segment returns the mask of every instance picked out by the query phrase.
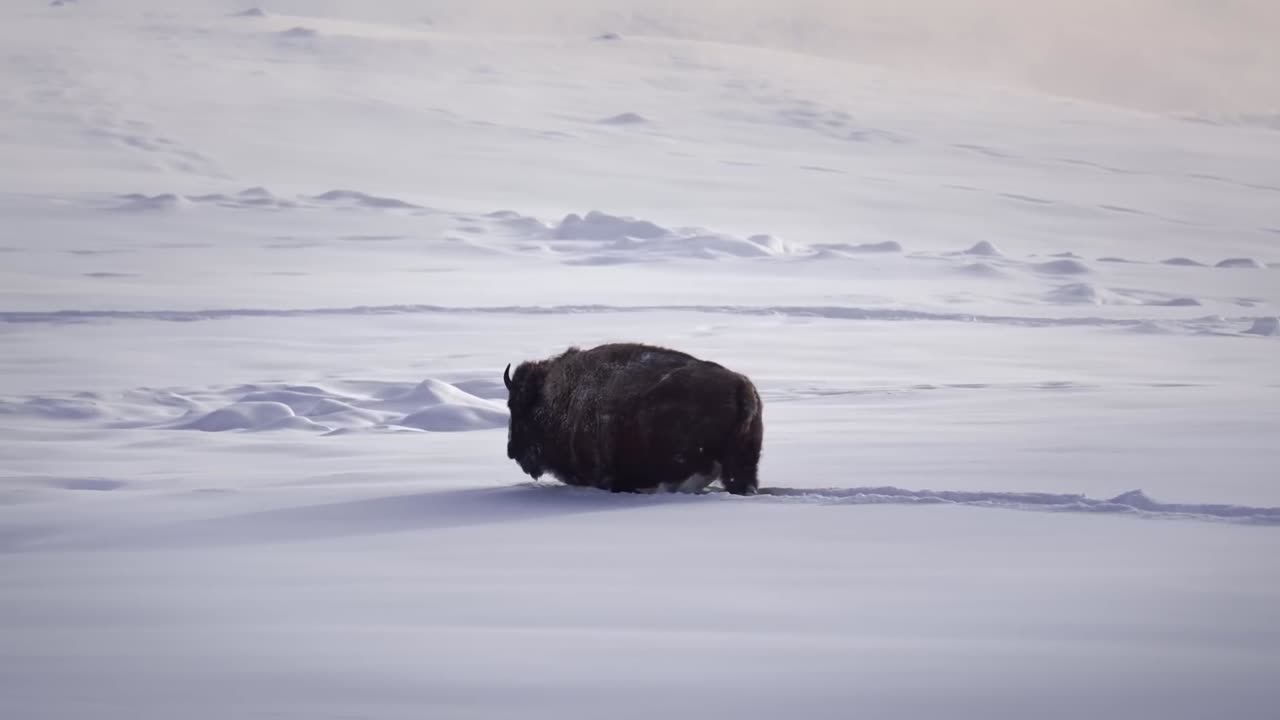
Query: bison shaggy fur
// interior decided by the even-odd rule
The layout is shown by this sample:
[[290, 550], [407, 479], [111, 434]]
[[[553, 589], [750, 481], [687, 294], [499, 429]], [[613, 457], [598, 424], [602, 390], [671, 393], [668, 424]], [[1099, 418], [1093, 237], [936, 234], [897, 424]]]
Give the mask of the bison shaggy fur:
[[611, 343], [588, 349], [574, 347], [544, 360], [526, 361], [504, 371], [510, 414], [507, 455], [535, 480], [546, 472], [566, 484], [626, 492], [650, 491], [661, 488], [700, 491], [717, 479], [730, 494], [754, 494], [758, 487], [757, 471], [763, 438], [762, 402], [754, 385], [746, 376], [684, 352], [642, 343]]

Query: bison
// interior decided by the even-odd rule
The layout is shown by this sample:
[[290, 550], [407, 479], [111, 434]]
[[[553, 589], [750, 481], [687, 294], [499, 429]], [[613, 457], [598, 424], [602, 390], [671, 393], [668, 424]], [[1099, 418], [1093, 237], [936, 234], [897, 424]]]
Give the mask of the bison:
[[718, 479], [727, 492], [738, 495], [753, 495], [758, 487], [757, 470], [763, 438], [762, 402], [754, 385], [746, 376], [680, 351], [642, 343], [610, 343], [587, 349], [572, 347], [548, 359], [520, 362], [513, 372], [509, 363], [503, 373], [510, 413], [507, 455], [535, 480], [546, 472], [567, 485], [593, 487], [618, 492], [650, 492], [658, 489], [700, 492]]

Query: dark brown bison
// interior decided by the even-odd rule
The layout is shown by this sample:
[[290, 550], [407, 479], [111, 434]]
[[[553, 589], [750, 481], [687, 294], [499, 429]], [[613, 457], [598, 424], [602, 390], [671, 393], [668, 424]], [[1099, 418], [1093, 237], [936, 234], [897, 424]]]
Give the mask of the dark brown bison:
[[584, 350], [574, 347], [546, 360], [520, 362], [513, 372], [509, 364], [504, 371], [510, 415], [507, 455], [534, 479], [547, 472], [565, 484], [628, 492], [662, 489], [699, 492], [718, 479], [730, 494], [753, 495], [758, 487], [757, 470], [763, 438], [762, 402], [750, 379], [717, 364], [672, 349], [637, 343], [616, 343]]

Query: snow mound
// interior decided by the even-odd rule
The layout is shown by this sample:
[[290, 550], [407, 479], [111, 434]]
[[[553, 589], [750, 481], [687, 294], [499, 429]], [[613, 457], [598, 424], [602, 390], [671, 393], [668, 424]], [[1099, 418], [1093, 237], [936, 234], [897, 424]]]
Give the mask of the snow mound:
[[1036, 264], [1032, 266], [1037, 271], [1048, 274], [1064, 275], [1087, 274], [1091, 272], [1090, 268], [1080, 261], [1073, 259], [1062, 259]]
[[628, 125], [647, 124], [649, 121], [641, 115], [633, 112], [625, 112], [620, 114], [604, 118], [597, 121], [598, 124], [609, 125]]
[[288, 405], [279, 402], [263, 401], [246, 401], [200, 415], [194, 419], [176, 426], [181, 429], [189, 429], [207, 432], [224, 432], [236, 430], [263, 430], [290, 426], [289, 420], [298, 417]]
[[[294, 208], [299, 205], [296, 201], [277, 196], [265, 188], [256, 186], [239, 191], [233, 195], [214, 193], [191, 195], [182, 195], [174, 193], [164, 193], [153, 195], [134, 193], [117, 196], [122, 202], [112, 209], [119, 211], [134, 212], [158, 212], [173, 211], [198, 205], [214, 205], [230, 208], [252, 208], [257, 207]], [[343, 194], [349, 191], [334, 191], [312, 199], [329, 202], [345, 201], [363, 204], [372, 207], [400, 207], [397, 201], [355, 193]]]
[[422, 209], [421, 206], [394, 198], [378, 196], [352, 190], [334, 189], [311, 198], [311, 200], [341, 205], [377, 209]]
[[0, 415], [15, 416], [30, 419], [63, 420], [81, 420], [96, 419], [104, 416], [104, 411], [96, 400], [89, 398], [65, 398], [39, 397], [20, 402], [10, 402], [0, 401]]
[[452, 383], [455, 388], [475, 397], [505, 402], [508, 396], [508, 392], [500, 380], [477, 379]]
[[844, 253], [882, 253], [903, 252], [903, 246], [895, 241], [882, 241], [884, 242], [854, 244], [850, 243], [821, 243], [811, 246], [818, 250], [838, 251]]
[[1262, 336], [1275, 337], [1280, 336], [1280, 317], [1259, 317], [1254, 320], [1250, 328], [1244, 331], [1245, 333]]
[[519, 234], [540, 235], [545, 235], [550, 229], [548, 225], [539, 219], [509, 210], [500, 210], [488, 213], [486, 217], [496, 220], [499, 224]]
[[1177, 297], [1164, 300], [1153, 301], [1147, 305], [1173, 307], [1190, 307], [1201, 306], [1202, 304], [1198, 299], [1190, 297]]
[[956, 272], [963, 275], [980, 278], [1000, 279], [1009, 277], [1007, 273], [1000, 269], [987, 263], [979, 262], [975, 262], [958, 267]]
[[852, 259], [854, 255], [829, 248], [819, 248], [809, 253], [801, 258], [801, 260], [808, 261], [826, 261], [845, 260]]
[[269, 206], [284, 207], [293, 205], [292, 201], [281, 199], [265, 188], [256, 185], [238, 192], [235, 198], [235, 202], [241, 205], [256, 206]]
[[1241, 257], [1239, 258], [1227, 258], [1215, 264], [1215, 268], [1237, 268], [1262, 269], [1266, 266], [1254, 258]]
[[172, 193], [164, 193], [150, 196], [138, 193], [133, 193], [120, 196], [124, 202], [116, 207], [117, 210], [131, 212], [158, 212], [176, 210], [190, 205], [188, 198]]
[[242, 398], [240, 402], [268, 402], [277, 403], [288, 406], [294, 414], [307, 417], [316, 417], [341, 412], [353, 412], [358, 409], [345, 402], [324, 395], [286, 390], [276, 390], [250, 393]]
[[411, 410], [431, 405], [448, 404], [470, 404], [470, 400], [479, 400], [455, 386], [436, 379], [427, 379], [407, 389], [394, 387], [382, 394], [382, 399], [376, 404], [380, 407]]
[[704, 234], [685, 237], [677, 236], [650, 239], [622, 238], [609, 244], [609, 249], [664, 256], [680, 256], [693, 258], [712, 259], [724, 256], [747, 257], [763, 257], [786, 253], [788, 248], [778, 240], [774, 246], [726, 235], [714, 234]]
[[508, 421], [508, 413], [492, 408], [441, 404], [424, 409], [408, 415], [396, 422], [397, 425], [433, 432], [455, 432], [493, 429], [505, 427]]
[[494, 429], [507, 426], [508, 412], [503, 403], [474, 396], [456, 386], [434, 379], [427, 379], [407, 391], [394, 392], [376, 405], [381, 408], [400, 410], [407, 413], [390, 424], [434, 432], [451, 432]]
[[366, 409], [397, 412], [397, 418], [387, 420], [387, 424], [436, 432], [454, 432], [466, 430], [483, 430], [505, 427], [509, 415], [504, 402], [475, 396], [456, 386], [436, 379], [428, 379], [408, 388], [397, 386], [386, 389], [378, 401], [361, 405]]
[[190, 196], [184, 197], [188, 202], [202, 204], [212, 204], [229, 208], [297, 208], [297, 202], [287, 199], [278, 197], [265, 188], [255, 186], [243, 190], [231, 196], [219, 193]]
[[746, 242], [756, 246], [764, 250], [769, 254], [775, 254], [779, 255], [791, 253], [791, 247], [783, 240], [774, 236], [766, 234], [757, 234], [746, 237]]
[[299, 26], [278, 32], [279, 37], [293, 39], [307, 39], [316, 37], [320, 34], [315, 29]]
[[232, 14], [233, 17], [256, 18], [266, 17], [267, 13], [259, 7], [254, 7], [241, 11]]
[[1189, 258], [1183, 257], [1174, 257], [1160, 261], [1165, 265], [1189, 267], [1205, 267], [1205, 264]]
[[1166, 335], [1173, 334], [1174, 330], [1164, 324], [1154, 320], [1143, 320], [1127, 328], [1128, 332], [1141, 335]]
[[671, 229], [646, 220], [610, 214], [593, 210], [584, 215], [570, 214], [544, 234], [551, 240], [570, 241], [574, 245], [553, 247], [552, 251], [577, 253], [591, 251], [587, 258], [575, 258], [567, 262], [577, 265], [600, 265], [621, 264], [673, 257], [713, 259], [729, 256], [742, 258], [793, 255], [794, 249], [783, 240], [769, 234], [755, 234], [743, 238], [699, 228]]
[[985, 257], [1003, 257], [1003, 252], [995, 245], [989, 241], [980, 241], [961, 253], [965, 255], [971, 255]]
[[632, 218], [612, 215], [593, 210], [587, 213], [585, 217], [572, 213], [566, 216], [554, 229], [552, 235], [555, 239], [566, 240], [617, 240], [627, 238], [653, 239], [671, 235], [670, 230], [648, 221]]
[[[132, 393], [136, 402], [166, 405], [169, 419], [156, 422], [155, 416], [164, 415], [163, 409], [153, 409], [152, 420], [144, 423], [131, 423], [130, 427], [146, 426], [209, 432], [289, 430], [318, 431], [331, 435], [338, 431], [360, 431], [410, 428], [429, 431], [485, 430], [506, 426], [505, 388], [489, 380], [474, 381], [469, 385], [489, 398], [481, 398], [451, 384], [435, 379], [428, 379], [418, 383], [379, 383], [375, 393], [345, 393], [308, 385], [245, 385], [213, 392], [229, 404], [210, 411], [206, 403], [185, 402], [178, 405], [185, 413], [175, 420], [172, 413], [173, 402], [163, 402], [165, 395]], [[210, 391], [185, 391], [193, 396], [208, 396]]]
[[1131, 304], [1116, 294], [1088, 283], [1073, 283], [1058, 287], [1046, 294], [1046, 301], [1061, 304], [1093, 304], [1098, 305]]

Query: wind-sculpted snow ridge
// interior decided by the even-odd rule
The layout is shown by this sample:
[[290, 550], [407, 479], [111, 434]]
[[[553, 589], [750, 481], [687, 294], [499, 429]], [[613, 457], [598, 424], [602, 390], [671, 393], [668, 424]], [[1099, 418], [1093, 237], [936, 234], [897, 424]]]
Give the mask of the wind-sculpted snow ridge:
[[726, 257], [752, 258], [789, 255], [796, 251], [785, 242], [768, 234], [758, 234], [743, 238], [695, 227], [668, 228], [646, 220], [610, 214], [593, 210], [582, 216], [572, 212], [558, 223], [542, 232], [543, 239], [553, 243], [552, 250], [573, 255], [572, 264], [598, 265], [648, 261], [657, 258], [677, 257], [713, 260]]
[[384, 382], [349, 390], [338, 390], [308, 385], [245, 385], [224, 389], [142, 388], [120, 394], [78, 393], [68, 398], [38, 397], [10, 401], [0, 398], [0, 416], [16, 417], [28, 422], [85, 423], [108, 429], [157, 429], [190, 430], [214, 433], [301, 430], [335, 435], [358, 431], [398, 431], [461, 432], [502, 428], [508, 424], [507, 409], [495, 390], [501, 383], [473, 381], [465, 389], [431, 378], [416, 383]]
[[279, 197], [263, 186], [254, 186], [239, 191], [233, 194], [215, 193], [196, 195], [184, 195], [176, 193], [164, 193], [153, 195], [131, 193], [116, 196], [117, 204], [110, 206], [111, 210], [129, 212], [171, 212], [194, 206], [213, 206], [232, 209], [293, 209], [303, 207], [328, 207], [340, 209], [361, 209], [386, 211], [397, 210], [422, 212], [428, 208], [397, 198], [380, 196], [350, 189], [334, 189], [313, 196], [301, 195], [294, 198]]
[[755, 305], [606, 305], [602, 304], [537, 306], [523, 305], [486, 306], [456, 306], [407, 304], [317, 308], [224, 308], [201, 310], [78, 310], [0, 312], [0, 322], [14, 323], [61, 324], [116, 320], [142, 320], [176, 322], [192, 322], [242, 318], [285, 318], [300, 317], [431, 314], [520, 315], [617, 314], [664, 312], [697, 313], [749, 316], [777, 316], [890, 322], [921, 321], [978, 323], [1023, 327], [1074, 327], [1141, 328], [1157, 322], [1191, 332], [1213, 332], [1236, 335], [1231, 326], [1253, 323], [1257, 318], [1210, 316], [1188, 319], [1024, 316], [920, 311], [891, 308], [872, 308], [853, 306]]
[[443, 381], [428, 379], [414, 385], [391, 383], [372, 393], [343, 392], [308, 386], [248, 387], [249, 392], [236, 397], [240, 388], [232, 392], [233, 403], [212, 412], [191, 409], [182, 419], [166, 427], [207, 431], [296, 429], [338, 433], [367, 429], [413, 429], [430, 432], [459, 432], [499, 428], [507, 425], [507, 411], [502, 403], [477, 397]]
[[1163, 503], [1153, 500], [1140, 490], [1133, 490], [1108, 499], [1091, 498], [1081, 494], [1066, 494], [1015, 492], [914, 490], [887, 486], [881, 487], [807, 489], [796, 488], [762, 487], [758, 495], [788, 501], [822, 504], [951, 504], [1034, 511], [1130, 514], [1151, 519], [1187, 519], [1267, 525], [1280, 525], [1280, 507], [1260, 507], [1220, 504]]
[[1248, 334], [1272, 337], [1280, 336], [1280, 318], [1276, 317], [1261, 317], [1256, 319], [1250, 328], [1244, 331]]

